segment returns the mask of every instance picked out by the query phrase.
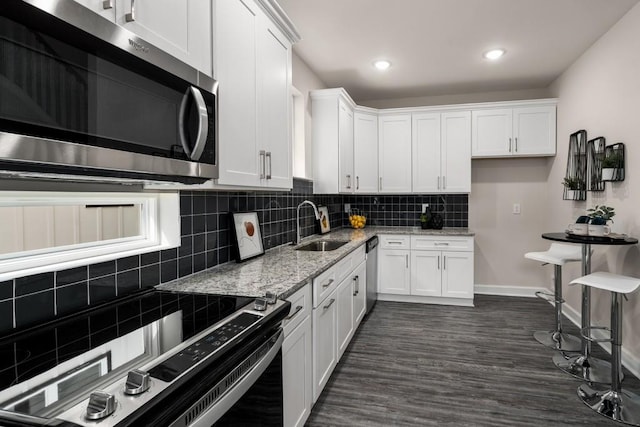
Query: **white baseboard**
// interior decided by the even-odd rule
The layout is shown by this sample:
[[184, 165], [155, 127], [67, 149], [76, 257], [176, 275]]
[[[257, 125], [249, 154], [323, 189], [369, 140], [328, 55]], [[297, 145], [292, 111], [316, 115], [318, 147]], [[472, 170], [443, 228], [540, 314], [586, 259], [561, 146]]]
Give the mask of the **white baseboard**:
[[520, 297], [535, 297], [535, 292], [542, 291], [548, 292], [548, 290], [543, 287], [528, 287], [512, 286], [496, 285], [474, 284], [474, 293], [477, 294]]
[[[475, 284], [475, 294], [481, 294], [503, 296], [532, 297], [536, 291], [552, 292], [552, 290], [543, 288], [536, 288], [494, 285], [481, 285]], [[622, 363], [625, 368], [638, 378], [640, 378], [640, 358], [628, 351], [623, 344], [622, 349]], [[581, 311], [577, 310], [566, 303], [563, 306], [563, 315], [567, 318], [575, 325], [579, 328], [581, 327]], [[595, 339], [608, 338], [608, 332], [596, 329], [592, 332]], [[611, 344], [607, 342], [600, 342], [599, 345], [609, 354], [611, 354]], [[554, 303], [548, 302], [552, 305]]]
[[390, 294], [378, 293], [378, 300], [384, 301], [401, 302], [428, 304], [447, 305], [466, 306], [473, 307], [473, 299], [459, 298], [437, 297], [418, 296]]

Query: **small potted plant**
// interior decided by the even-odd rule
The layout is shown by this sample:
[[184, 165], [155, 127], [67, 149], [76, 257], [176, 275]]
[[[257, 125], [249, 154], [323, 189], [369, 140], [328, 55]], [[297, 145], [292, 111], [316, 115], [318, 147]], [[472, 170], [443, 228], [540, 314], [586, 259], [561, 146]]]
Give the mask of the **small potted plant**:
[[601, 181], [613, 181], [616, 175], [617, 169], [621, 168], [623, 160], [621, 154], [616, 151], [618, 150], [612, 150], [612, 152], [602, 160], [602, 170]]
[[583, 189], [583, 182], [580, 178], [576, 177], [565, 177], [561, 183], [567, 188], [566, 195], [567, 200], [576, 200], [577, 196], [576, 192]]
[[607, 225], [608, 221], [613, 222], [612, 218], [615, 216], [615, 212], [614, 208], [603, 205], [596, 205], [595, 207], [587, 210], [587, 214], [590, 218], [588, 229], [589, 236], [604, 236], [610, 233], [611, 228]]

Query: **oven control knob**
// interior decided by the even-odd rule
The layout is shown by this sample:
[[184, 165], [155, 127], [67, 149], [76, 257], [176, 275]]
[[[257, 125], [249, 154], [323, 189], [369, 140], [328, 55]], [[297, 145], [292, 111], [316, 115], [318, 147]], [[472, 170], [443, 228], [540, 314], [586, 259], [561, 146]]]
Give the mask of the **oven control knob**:
[[98, 420], [106, 417], [112, 414], [116, 408], [116, 403], [115, 396], [109, 393], [102, 391], [94, 391], [90, 396], [86, 412], [86, 418], [89, 420]]
[[265, 311], [267, 307], [267, 300], [263, 298], [256, 298], [254, 302], [254, 310], [259, 311]]
[[149, 374], [147, 372], [139, 370], [133, 370], [128, 373], [126, 382], [125, 384], [124, 393], [128, 395], [138, 395], [148, 390], [150, 386], [149, 378]]
[[275, 293], [267, 292], [265, 296], [265, 298], [267, 301], [267, 303], [271, 305], [276, 303], [277, 299], [277, 295]]

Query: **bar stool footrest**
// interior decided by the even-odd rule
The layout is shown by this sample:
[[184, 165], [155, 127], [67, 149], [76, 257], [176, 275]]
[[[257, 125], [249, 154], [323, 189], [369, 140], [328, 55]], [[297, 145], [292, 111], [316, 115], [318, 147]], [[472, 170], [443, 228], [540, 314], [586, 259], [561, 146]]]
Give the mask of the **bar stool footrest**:
[[543, 291], [535, 291], [535, 296], [539, 298], [548, 302], [553, 302], [556, 304], [562, 304], [566, 301], [563, 299], [555, 299], [555, 294]]
[[[614, 340], [611, 336], [611, 330], [609, 327], [593, 326], [585, 327], [580, 329], [580, 333], [583, 339], [592, 342], [600, 343], [601, 342], [611, 342]], [[608, 332], [610, 336], [607, 338], [594, 338], [590, 335], [591, 330], [603, 330]]]

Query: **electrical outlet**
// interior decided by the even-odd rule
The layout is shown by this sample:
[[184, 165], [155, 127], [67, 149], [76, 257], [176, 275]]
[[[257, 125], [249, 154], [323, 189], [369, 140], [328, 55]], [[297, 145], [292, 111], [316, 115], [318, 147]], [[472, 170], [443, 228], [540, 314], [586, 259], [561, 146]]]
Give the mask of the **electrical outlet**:
[[518, 203], [514, 203], [512, 213], [516, 215], [517, 215], [521, 214], [521, 205]]
[[429, 206], [429, 204], [427, 203], [423, 203], [422, 205], [421, 212], [425, 212], [426, 208], [430, 207]]
[[351, 208], [350, 209], [350, 205], [349, 203], [345, 203], [344, 207], [344, 211], [345, 213], [349, 213]]

